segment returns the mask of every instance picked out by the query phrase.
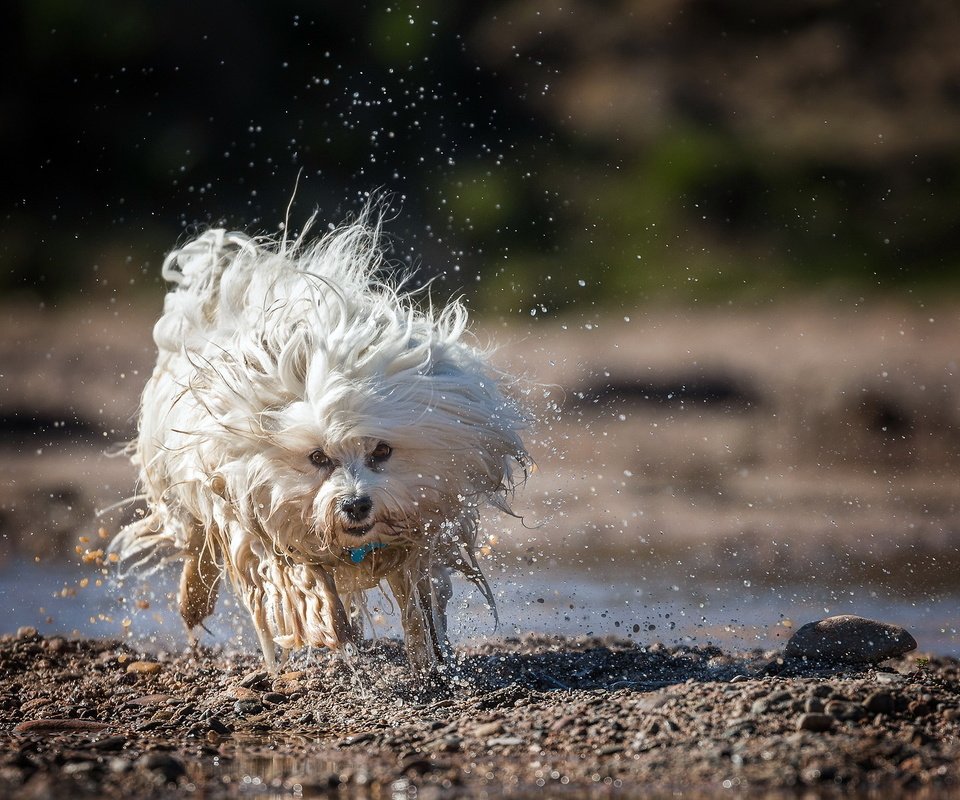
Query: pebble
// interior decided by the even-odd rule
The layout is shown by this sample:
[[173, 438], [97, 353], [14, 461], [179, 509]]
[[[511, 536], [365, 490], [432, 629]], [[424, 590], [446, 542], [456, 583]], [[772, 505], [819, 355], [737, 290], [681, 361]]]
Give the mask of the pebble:
[[827, 732], [831, 730], [835, 723], [834, 718], [828, 714], [822, 713], [815, 713], [809, 712], [801, 715], [797, 722], [797, 729], [814, 732]]
[[115, 735], [96, 740], [90, 743], [89, 747], [94, 750], [106, 752], [113, 752], [121, 750], [127, 745], [128, 741], [127, 737], [120, 735]]
[[210, 730], [222, 736], [228, 735], [232, 733], [233, 729], [220, 720], [217, 716], [210, 716], [206, 721], [207, 724]]
[[127, 665], [126, 672], [135, 674], [148, 675], [159, 673], [164, 668], [159, 662], [145, 661], [133, 661]]
[[176, 782], [178, 778], [186, 774], [186, 769], [182, 761], [168, 753], [162, 752], [152, 752], [144, 755], [136, 762], [138, 766], [159, 773], [169, 782]]
[[857, 720], [862, 718], [866, 712], [863, 706], [848, 702], [835, 700], [831, 700], [826, 705], [824, 711], [826, 714], [839, 720]]
[[25, 701], [19, 708], [21, 714], [26, 714], [44, 706], [51, 704], [53, 701], [48, 698], [43, 697]]
[[132, 765], [130, 761], [121, 757], [112, 757], [107, 762], [107, 766], [111, 773], [124, 773], [129, 771]]
[[239, 716], [253, 716], [259, 714], [263, 711], [263, 707], [258, 700], [247, 699], [243, 700], [238, 700], [234, 705], [234, 711]]
[[259, 685], [266, 683], [269, 676], [266, 671], [256, 671], [248, 674], [241, 679], [238, 684], [239, 686], [247, 688], [253, 688]]
[[513, 736], [503, 736], [501, 737], [496, 737], [488, 739], [487, 743], [487, 747], [510, 746], [522, 745], [524, 740], [519, 737]]
[[64, 733], [86, 731], [99, 731], [108, 728], [110, 724], [92, 720], [84, 720], [71, 718], [67, 719], [61, 718], [52, 718], [40, 720], [29, 720], [20, 723], [13, 729], [15, 733]]
[[341, 741], [340, 746], [347, 747], [372, 741], [375, 737], [374, 733], [368, 731], [351, 736]]
[[614, 743], [600, 747], [597, 751], [598, 755], [611, 755], [623, 752], [625, 748], [623, 745]]
[[790, 692], [783, 690], [771, 694], [764, 698], [760, 698], [753, 703], [751, 707], [751, 713], [756, 714], [760, 714], [765, 713], [770, 710], [790, 702], [794, 698]]
[[471, 732], [479, 738], [485, 738], [500, 733], [504, 730], [503, 720], [495, 720], [478, 726]]
[[880, 690], [871, 693], [863, 702], [864, 709], [871, 714], [891, 714], [895, 709], [895, 701], [893, 695], [889, 692]]
[[804, 711], [808, 713], [822, 713], [824, 710], [824, 703], [822, 699], [818, 697], [809, 697], [805, 700], [804, 707]]
[[127, 701], [126, 707], [147, 707], [159, 705], [166, 703], [171, 699], [171, 695], [161, 694], [150, 694]]
[[449, 735], [433, 742], [427, 743], [427, 749], [437, 752], [447, 752], [445, 753], [459, 752], [462, 747], [462, 737], [454, 735]]
[[29, 626], [22, 626], [17, 629], [16, 634], [16, 639], [35, 639], [39, 637], [38, 631], [35, 627]]
[[851, 615], [840, 615], [809, 623], [797, 630], [787, 643], [784, 653], [787, 658], [800, 658], [814, 661], [859, 664], [876, 663], [898, 656], [915, 649], [918, 643], [903, 627]]
[[88, 774], [96, 770], [98, 765], [95, 762], [85, 761], [74, 762], [63, 765], [62, 770], [63, 774], [68, 775], [81, 775]]
[[549, 727], [550, 730], [554, 732], [560, 731], [575, 722], [577, 718], [572, 715], [565, 715], [556, 719]]
[[875, 682], [882, 685], [892, 685], [897, 686], [905, 684], [907, 681], [907, 677], [899, 673], [891, 672], [879, 672], [874, 677]]

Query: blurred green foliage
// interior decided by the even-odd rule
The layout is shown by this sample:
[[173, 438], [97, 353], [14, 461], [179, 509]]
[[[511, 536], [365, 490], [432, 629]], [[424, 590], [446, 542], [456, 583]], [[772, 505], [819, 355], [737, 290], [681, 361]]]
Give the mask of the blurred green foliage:
[[960, 15], [949, 3], [888, 4], [898, 13], [865, 15], [855, 8], [812, 0], [783, 7], [744, 0], [549, 4], [516, 0], [482, 3], [402, 2], [349, 4], [282, 0], [262, 6], [114, 0], [82, 5], [62, 0], [18, 0], [0, 10], [4, 38], [0, 141], [8, 165], [0, 224], [0, 288], [7, 295], [72, 300], [93, 293], [155, 291], [161, 255], [189, 230], [216, 224], [272, 232], [282, 220], [298, 172], [303, 174], [292, 221], [301, 223], [315, 206], [324, 220], [339, 221], [377, 190], [390, 198], [395, 259], [420, 264], [450, 292], [462, 289], [474, 306], [502, 312], [546, 313], [588, 303], [627, 306], [665, 298], [699, 302], [800, 292], [954, 292], [959, 285], [960, 59], [956, 54]]

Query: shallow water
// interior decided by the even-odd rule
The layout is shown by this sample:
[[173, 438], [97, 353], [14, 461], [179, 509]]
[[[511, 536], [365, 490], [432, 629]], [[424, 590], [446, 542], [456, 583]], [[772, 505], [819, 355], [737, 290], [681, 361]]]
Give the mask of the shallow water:
[[[450, 633], [454, 642], [535, 632], [574, 635], [616, 635], [644, 642], [716, 644], [729, 649], [780, 647], [800, 624], [834, 614], [853, 613], [903, 625], [915, 636], [922, 651], [960, 657], [960, 594], [930, 593], [915, 597], [893, 589], [850, 588], [840, 591], [812, 583], [788, 582], [769, 587], [742, 581], [706, 579], [616, 563], [574, 567], [564, 564], [488, 571], [498, 605], [500, 624], [495, 629], [493, 616], [472, 586], [458, 581], [451, 606]], [[21, 560], [0, 569], [0, 612], [5, 632], [32, 625], [43, 633], [127, 638], [136, 648], [178, 650], [189, 641], [174, 608], [175, 579], [171, 573], [120, 583], [106, 578], [99, 587], [89, 567], [49, 566]], [[255, 651], [255, 637], [230, 596], [225, 595], [200, 638], [204, 644]], [[393, 607], [387, 599], [374, 591], [369, 602], [373, 627], [379, 635], [396, 636], [399, 632]]]

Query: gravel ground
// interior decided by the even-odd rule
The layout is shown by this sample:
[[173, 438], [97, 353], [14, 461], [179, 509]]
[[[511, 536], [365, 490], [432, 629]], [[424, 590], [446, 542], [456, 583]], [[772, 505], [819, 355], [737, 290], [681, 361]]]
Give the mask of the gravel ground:
[[295, 658], [276, 679], [266, 675], [257, 657], [199, 650], [178, 655], [143, 655], [116, 641], [42, 638], [29, 628], [0, 639], [0, 797], [96, 796], [315, 797], [331, 795], [402, 798], [612, 795], [623, 797], [700, 796], [734, 790], [766, 796], [894, 795], [947, 796], [960, 786], [960, 661], [912, 654], [876, 667], [827, 668], [786, 662], [776, 653], [727, 654], [711, 647], [673, 648], [608, 639], [529, 636], [462, 648], [458, 675], [449, 683], [412, 678], [394, 641], [381, 641], [349, 659], [324, 652]]

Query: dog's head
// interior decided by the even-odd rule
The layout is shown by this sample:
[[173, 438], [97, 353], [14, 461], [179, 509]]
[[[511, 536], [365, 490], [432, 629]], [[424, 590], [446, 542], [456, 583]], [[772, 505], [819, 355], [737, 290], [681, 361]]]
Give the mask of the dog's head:
[[235, 511], [255, 524], [281, 549], [315, 557], [372, 544], [413, 544], [459, 526], [470, 536], [482, 501], [501, 505], [528, 459], [519, 433], [525, 425], [520, 410], [503, 392], [504, 378], [489, 368], [483, 353], [466, 343], [466, 311], [456, 302], [439, 312], [418, 308], [415, 299], [369, 279], [369, 265], [358, 266], [343, 256], [356, 250], [326, 242], [291, 261], [287, 256], [248, 245], [233, 256], [219, 281], [216, 324], [229, 327], [215, 347], [206, 346], [189, 392], [208, 419], [201, 449], [211, 491], [226, 498]]

